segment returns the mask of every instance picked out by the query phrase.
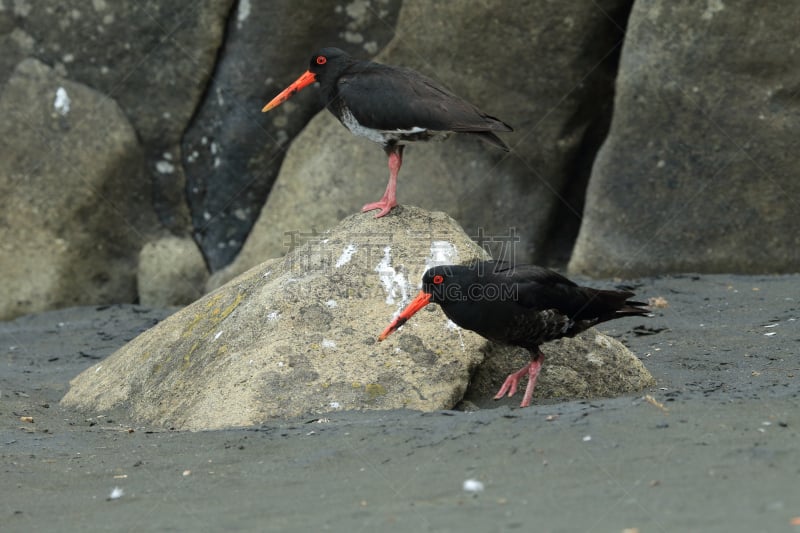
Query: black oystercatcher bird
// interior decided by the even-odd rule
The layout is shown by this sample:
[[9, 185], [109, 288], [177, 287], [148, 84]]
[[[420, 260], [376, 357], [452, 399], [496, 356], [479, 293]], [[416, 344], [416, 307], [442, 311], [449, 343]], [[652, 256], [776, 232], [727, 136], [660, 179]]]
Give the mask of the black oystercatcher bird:
[[508, 151], [508, 146], [492, 132], [511, 132], [512, 128], [500, 120], [484, 113], [476, 107], [452, 93], [430, 78], [410, 69], [357, 60], [338, 48], [323, 48], [312, 56], [308, 70], [266, 105], [261, 111], [268, 111], [284, 102], [300, 90], [315, 82], [319, 82], [321, 101], [338, 120], [354, 134], [382, 144], [387, 155], [390, 175], [385, 193], [379, 201], [365, 205], [361, 211], [380, 210], [375, 218], [385, 216], [396, 204], [396, 179], [401, 166], [405, 142], [428, 140], [438, 135], [452, 132], [473, 134], [494, 145]]
[[447, 265], [434, 267], [426, 271], [422, 280], [422, 290], [380, 335], [378, 340], [383, 340], [429, 303], [438, 303], [447, 317], [462, 328], [471, 330], [492, 341], [527, 348], [532, 360], [520, 370], [508, 376], [495, 398], [500, 400], [507, 392], [509, 397], [515, 394], [520, 380], [527, 374], [528, 382], [520, 407], [530, 406], [535, 385], [544, 357], [540, 349], [541, 344], [564, 337], [571, 337], [599, 323], [627, 316], [647, 316], [650, 312], [645, 303], [629, 300], [634, 294], [627, 291], [601, 290], [580, 286], [554, 271], [533, 265], [512, 265], [505, 262], [485, 261], [466, 266]]

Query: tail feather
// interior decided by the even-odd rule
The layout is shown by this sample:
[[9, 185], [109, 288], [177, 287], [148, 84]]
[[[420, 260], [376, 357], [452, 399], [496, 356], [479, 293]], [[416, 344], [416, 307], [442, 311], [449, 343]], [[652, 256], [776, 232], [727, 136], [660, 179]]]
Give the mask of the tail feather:
[[597, 290], [595, 294], [597, 305], [602, 307], [604, 312], [598, 313], [599, 321], [602, 322], [627, 316], [649, 316], [651, 312], [646, 303], [628, 299], [635, 295], [629, 291], [603, 290]]
[[648, 307], [646, 303], [628, 300], [626, 301], [624, 306], [616, 311], [616, 316], [620, 317], [623, 316], [647, 316], [653, 313]]
[[478, 132], [466, 132], [478, 137], [482, 140], [492, 145], [502, 149], [507, 152], [510, 150], [506, 143], [493, 133], [489, 131], [480, 131]]

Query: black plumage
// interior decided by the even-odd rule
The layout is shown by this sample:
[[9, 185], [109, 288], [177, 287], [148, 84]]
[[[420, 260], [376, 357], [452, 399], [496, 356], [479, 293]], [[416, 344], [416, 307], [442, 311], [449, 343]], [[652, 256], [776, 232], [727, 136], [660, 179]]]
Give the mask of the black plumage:
[[438, 303], [448, 317], [459, 326], [473, 331], [492, 341], [526, 348], [531, 353], [531, 362], [519, 371], [510, 375], [495, 398], [514, 394], [520, 379], [527, 374], [529, 381], [521, 406], [529, 405], [543, 358], [539, 345], [564, 337], [571, 337], [599, 323], [627, 316], [647, 316], [650, 312], [645, 303], [629, 300], [635, 295], [630, 291], [601, 290], [578, 285], [552, 270], [532, 265], [513, 265], [504, 262], [486, 261], [465, 265], [447, 265], [430, 268], [423, 276], [421, 292], [380, 336], [381, 340], [407, 321], [413, 314], [429, 303]]

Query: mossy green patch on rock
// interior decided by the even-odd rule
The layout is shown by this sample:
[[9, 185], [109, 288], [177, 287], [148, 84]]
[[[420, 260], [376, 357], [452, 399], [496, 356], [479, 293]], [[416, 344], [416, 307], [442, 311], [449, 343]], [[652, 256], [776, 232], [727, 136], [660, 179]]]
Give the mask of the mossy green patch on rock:
[[387, 394], [387, 389], [383, 385], [376, 383], [370, 383], [365, 386], [365, 391], [367, 396], [369, 400], [373, 400], [376, 398]]

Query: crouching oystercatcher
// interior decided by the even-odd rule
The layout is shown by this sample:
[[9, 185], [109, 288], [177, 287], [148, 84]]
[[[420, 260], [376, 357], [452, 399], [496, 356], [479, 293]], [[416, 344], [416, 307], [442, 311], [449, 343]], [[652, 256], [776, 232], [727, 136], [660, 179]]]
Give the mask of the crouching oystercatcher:
[[383, 340], [407, 321], [410, 317], [430, 303], [438, 303], [447, 317], [460, 327], [471, 330], [490, 340], [503, 344], [525, 347], [531, 355], [531, 361], [520, 370], [508, 376], [494, 399], [500, 399], [507, 393], [509, 397], [515, 394], [520, 380], [527, 375], [528, 382], [520, 407], [529, 406], [544, 357], [540, 349], [541, 344], [564, 337], [571, 337], [599, 323], [627, 316], [648, 316], [650, 312], [645, 303], [629, 300], [635, 295], [629, 291], [600, 290], [578, 285], [565, 277], [551, 270], [533, 265], [512, 265], [506, 262], [484, 261], [465, 266], [455, 265], [436, 266], [426, 271], [422, 280], [422, 289], [380, 335], [378, 340]]

